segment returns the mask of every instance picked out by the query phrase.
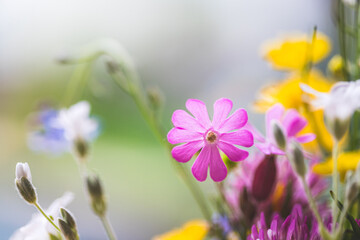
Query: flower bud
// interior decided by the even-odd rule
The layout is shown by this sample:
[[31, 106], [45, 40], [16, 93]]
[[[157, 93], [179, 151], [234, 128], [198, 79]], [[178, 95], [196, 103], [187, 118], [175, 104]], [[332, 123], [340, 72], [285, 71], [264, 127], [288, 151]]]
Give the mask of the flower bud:
[[76, 224], [75, 220], [68, 210], [64, 209], [65, 208], [60, 208], [60, 212], [62, 217], [66, 223], [67, 223], [70, 228], [75, 229], [76, 229]]
[[70, 214], [70, 212], [63, 208], [60, 208], [60, 212], [63, 219], [58, 219], [59, 224], [61, 231], [67, 240], [78, 240], [79, 238], [74, 217]]
[[299, 176], [304, 177], [305, 177], [307, 170], [306, 168], [304, 156], [302, 148], [299, 143], [295, 141], [291, 141], [290, 145], [288, 149], [288, 154], [287, 154], [292, 167]]
[[278, 147], [281, 149], [285, 149], [286, 145], [286, 138], [283, 130], [279, 123], [276, 121], [272, 121], [271, 124], [272, 129], [274, 138]]
[[37, 197], [35, 189], [31, 181], [31, 174], [29, 166], [27, 163], [17, 163], [16, 168], [15, 174], [16, 174], [15, 184], [18, 191], [24, 200], [31, 204], [32, 204], [36, 203], [37, 199]]
[[330, 60], [328, 63], [328, 69], [333, 76], [339, 79], [343, 79], [344, 75], [343, 72], [344, 62], [343, 58], [339, 55], [334, 55]]
[[106, 61], [106, 65], [107, 69], [109, 72], [109, 73], [113, 74], [114, 73], [120, 72], [122, 71], [121, 66], [121, 65], [112, 60], [108, 59], [110, 60]]
[[337, 117], [333, 118], [329, 117], [325, 117], [325, 123], [327, 127], [327, 128], [334, 138], [340, 141], [346, 133], [349, 128], [350, 120], [351, 115], [350, 117], [349, 117], [342, 119]]
[[147, 96], [151, 105], [151, 107], [155, 110], [156, 110], [160, 109], [163, 104], [164, 100], [164, 97], [161, 91], [157, 87], [147, 88]]
[[251, 193], [254, 198], [258, 201], [263, 201], [267, 200], [272, 192], [273, 192], [276, 181], [277, 170], [275, 160], [276, 156], [274, 155], [266, 155], [262, 161], [258, 166], [255, 171], [255, 172], [252, 185]]
[[18, 162], [16, 166], [16, 172], [15, 170], [16, 180], [19, 180], [23, 177], [27, 178], [31, 183], [32, 179], [32, 178], [30, 169], [28, 163], [22, 163]]
[[89, 151], [89, 147], [88, 143], [85, 140], [81, 139], [76, 139], [74, 142], [74, 146], [76, 154], [78, 155], [80, 159], [83, 159], [87, 157]]
[[77, 233], [76, 228], [75, 230], [70, 227], [67, 222], [61, 219], [58, 220], [60, 229], [64, 236], [66, 240], [78, 240], [79, 238], [78, 234]]
[[86, 179], [87, 188], [91, 199], [91, 205], [93, 210], [96, 214], [100, 216], [104, 216], [106, 212], [107, 206], [103, 192], [102, 184], [101, 183], [100, 178], [96, 175], [88, 175]]

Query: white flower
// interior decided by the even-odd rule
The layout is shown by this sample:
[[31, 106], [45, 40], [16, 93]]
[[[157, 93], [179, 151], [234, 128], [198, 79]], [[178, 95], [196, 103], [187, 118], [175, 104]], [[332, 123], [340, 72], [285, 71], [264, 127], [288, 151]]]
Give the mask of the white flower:
[[[28, 224], [22, 227], [15, 232], [10, 238], [10, 240], [50, 240], [49, 233], [50, 233], [56, 236], [58, 234], [54, 227], [46, 220], [44, 216], [39, 213], [34, 214], [32, 218]], [[70, 203], [73, 199], [73, 194], [67, 191], [62, 197], [55, 200], [47, 210], [46, 213], [56, 219], [60, 216], [60, 207], [64, 207]]]
[[54, 124], [56, 127], [60, 127], [64, 129], [65, 138], [69, 141], [73, 142], [74, 141], [80, 139], [87, 141], [91, 140], [96, 134], [98, 128], [98, 124], [96, 120], [89, 117], [90, 111], [90, 105], [87, 101], [82, 101], [72, 106], [67, 109], [60, 110], [58, 117], [54, 120]]
[[349, 127], [350, 120], [355, 111], [360, 107], [360, 80], [352, 82], [339, 82], [333, 85], [331, 89], [328, 93], [320, 92], [313, 89], [309, 86], [305, 84], [301, 84], [301, 87], [304, 92], [314, 95], [317, 98], [311, 101], [312, 106], [316, 109], [324, 109], [325, 122], [328, 129], [336, 140], [341, 140], [347, 131]]
[[20, 180], [21, 180], [22, 177], [26, 178], [31, 182], [32, 182], [32, 178], [30, 168], [28, 164], [29, 163], [22, 163], [18, 162], [16, 165], [16, 169], [15, 174], [16, 178], [15, 181]]
[[325, 116], [330, 119], [335, 119], [346, 120], [350, 118], [353, 114], [360, 106], [360, 80], [350, 82], [339, 82], [333, 85], [331, 89], [328, 93], [320, 92], [313, 89], [309, 86], [305, 84], [301, 84], [301, 87], [304, 92], [314, 95], [317, 98], [311, 101], [312, 106], [316, 109], [324, 109]]

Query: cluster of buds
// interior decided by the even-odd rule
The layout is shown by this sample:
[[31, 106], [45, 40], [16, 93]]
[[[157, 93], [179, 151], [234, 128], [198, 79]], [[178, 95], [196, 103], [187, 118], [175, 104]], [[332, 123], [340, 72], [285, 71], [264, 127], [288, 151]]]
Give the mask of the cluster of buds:
[[86, 177], [86, 184], [87, 188], [90, 198], [92, 208], [95, 214], [101, 217], [105, 215], [107, 209], [107, 205], [103, 190], [102, 184], [100, 179], [98, 175], [92, 174], [91, 174]]
[[62, 233], [66, 239], [67, 240], [77, 240], [80, 238], [79, 237], [75, 220], [71, 213], [67, 210], [63, 208], [61, 208], [60, 211], [62, 218], [62, 219], [59, 218], [58, 220], [59, 226], [61, 230]]

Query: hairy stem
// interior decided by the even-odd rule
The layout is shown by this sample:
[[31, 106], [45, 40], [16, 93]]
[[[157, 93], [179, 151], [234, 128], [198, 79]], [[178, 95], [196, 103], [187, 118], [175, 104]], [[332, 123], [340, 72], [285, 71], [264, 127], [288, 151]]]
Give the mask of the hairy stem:
[[337, 165], [338, 161], [339, 144], [338, 140], [334, 138], [334, 141], [332, 155], [333, 164], [332, 181], [332, 187], [335, 194], [335, 201], [333, 201], [332, 206], [332, 220], [333, 220], [332, 224], [333, 228], [332, 231], [334, 234], [337, 219], [338, 207], [337, 209], [338, 195], [338, 163]]
[[61, 230], [60, 229], [54, 222], [44, 211], [38, 203], [36, 203], [38, 202], [34, 203], [34, 205], [43, 216], [49, 221], [51, 225], [53, 225], [56, 230], [61, 234]]

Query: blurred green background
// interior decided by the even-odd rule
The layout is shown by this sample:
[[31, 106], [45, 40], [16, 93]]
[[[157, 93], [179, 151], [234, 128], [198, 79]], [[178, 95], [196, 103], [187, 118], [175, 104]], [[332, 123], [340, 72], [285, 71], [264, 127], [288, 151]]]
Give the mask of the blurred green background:
[[[157, 86], [162, 89], [166, 100], [163, 118], [164, 128], [168, 131], [171, 127], [170, 119], [173, 110], [184, 107], [187, 98], [200, 98], [210, 106], [218, 97], [228, 97], [234, 101], [234, 107], [249, 107], [257, 92], [264, 83], [281, 78], [281, 74], [271, 70], [258, 54], [261, 43], [282, 33], [297, 31], [311, 32], [314, 25], [334, 39], [335, 28], [332, 22], [332, 6], [329, 0], [272, 0], [257, 0], [251, 1], [237, 0], [138, 0], [106, 1], [1, 0], [0, 7], [0, 239], [7, 239], [15, 230], [28, 222], [35, 210], [19, 198], [14, 186], [14, 171], [17, 162], [29, 162], [41, 204], [46, 208], [53, 200], [67, 191], [75, 192], [75, 200], [68, 207], [77, 217], [81, 239], [106, 239], [100, 223], [90, 210], [82, 190], [82, 183], [75, 163], [70, 155], [52, 156], [31, 152], [26, 145], [29, 114], [35, 111], [40, 102], [49, 101], [61, 106], [74, 66], [62, 66], [55, 63], [56, 57], [76, 52], [83, 45], [100, 38], [107, 37], [116, 39], [126, 47], [134, 59], [145, 87]], [[119, 239], [146, 239], [180, 225], [187, 220], [202, 217], [195, 202], [181, 181], [174, 172], [166, 152], [152, 135], [130, 98], [114, 85], [100, 63], [95, 66], [87, 86], [76, 96], [77, 100], [86, 99], [93, 105], [92, 113], [101, 118], [103, 132], [93, 146], [91, 165], [103, 178], [109, 202], [110, 216]], [[201, 183], [207, 193], [211, 194], [212, 182]], [[262, 118], [251, 113], [249, 118], [256, 122]]]

